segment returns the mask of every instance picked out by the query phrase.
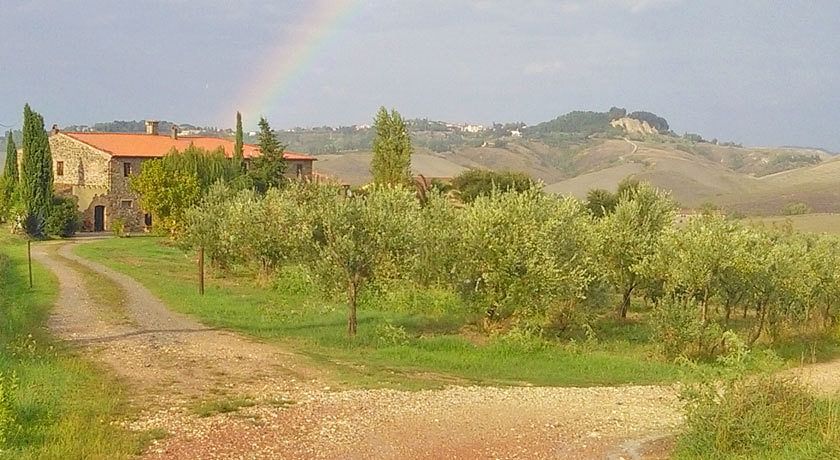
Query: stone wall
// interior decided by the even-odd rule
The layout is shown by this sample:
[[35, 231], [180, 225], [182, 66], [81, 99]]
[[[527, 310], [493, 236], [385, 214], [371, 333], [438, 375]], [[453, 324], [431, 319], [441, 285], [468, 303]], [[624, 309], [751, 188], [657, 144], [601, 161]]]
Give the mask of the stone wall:
[[[312, 177], [313, 169], [313, 160], [286, 160], [287, 168], [286, 166], [285, 176], [289, 178], [310, 178]], [[300, 173], [297, 172], [300, 168]]]
[[[138, 195], [131, 191], [129, 184], [130, 177], [140, 173], [142, 163], [150, 160], [143, 158], [116, 157], [110, 160], [110, 176], [111, 186], [108, 194], [109, 200], [106, 210], [106, 228], [110, 228], [112, 222], [116, 219], [121, 219], [128, 231], [136, 232], [146, 230], [144, 219], [145, 214], [140, 205]], [[125, 164], [130, 164], [130, 176], [125, 176]]]
[[[62, 134], [51, 135], [49, 139], [55, 175], [54, 181], [55, 185], [110, 187], [109, 161], [110, 155]], [[63, 175], [58, 175], [58, 163], [63, 161]]]

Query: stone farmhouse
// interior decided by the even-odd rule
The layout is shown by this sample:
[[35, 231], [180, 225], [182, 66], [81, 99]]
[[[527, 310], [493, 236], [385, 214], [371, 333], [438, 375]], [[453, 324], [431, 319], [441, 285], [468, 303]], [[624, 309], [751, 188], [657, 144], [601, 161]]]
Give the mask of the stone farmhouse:
[[[49, 140], [54, 164], [54, 185], [57, 194], [76, 196], [83, 219], [82, 231], [109, 231], [115, 219], [122, 219], [128, 231], [146, 231], [152, 226], [152, 217], [141, 208], [137, 195], [129, 189], [129, 178], [140, 171], [143, 162], [163, 157], [173, 149], [182, 151], [192, 145], [209, 150], [222, 148], [228, 157], [233, 156], [234, 142], [223, 138], [192, 136], [179, 136], [176, 129], [169, 135], [161, 135], [158, 131], [158, 122], [146, 121], [146, 133], [62, 132], [53, 127]], [[313, 157], [298, 153], [286, 151], [284, 157], [287, 163], [286, 175], [291, 178], [308, 179], [313, 176]], [[245, 143], [243, 152], [246, 163], [251, 159], [260, 155], [258, 146]]]

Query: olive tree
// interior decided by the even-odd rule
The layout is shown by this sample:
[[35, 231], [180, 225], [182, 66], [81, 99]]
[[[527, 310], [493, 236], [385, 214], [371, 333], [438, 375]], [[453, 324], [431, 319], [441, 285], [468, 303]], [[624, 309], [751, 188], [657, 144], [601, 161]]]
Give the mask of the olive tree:
[[592, 247], [589, 214], [577, 200], [544, 195], [534, 188], [524, 192], [495, 192], [488, 196], [482, 196], [464, 210], [461, 222], [460, 264], [459, 268], [460, 278], [469, 284], [472, 292], [486, 309], [488, 319], [496, 319], [515, 315], [521, 318], [544, 317], [548, 308], [564, 303], [572, 303], [583, 298], [590, 283], [594, 277], [591, 263]]
[[392, 278], [406, 272], [414, 262], [416, 242], [415, 231], [419, 207], [412, 191], [399, 187], [376, 187], [364, 196], [348, 198], [338, 193], [339, 189], [324, 187], [327, 192], [332, 191], [335, 196], [320, 200], [318, 207], [309, 210], [314, 214], [311, 221], [314, 245], [314, 253], [310, 260], [322, 275], [325, 281], [335, 288], [343, 287], [348, 302], [347, 331], [350, 336], [355, 336], [357, 329], [357, 308], [360, 291], [372, 280], [379, 278]]
[[600, 255], [607, 277], [622, 297], [617, 313], [620, 318], [626, 318], [633, 292], [643, 283], [647, 265], [652, 261], [659, 248], [663, 231], [673, 224], [675, 205], [667, 193], [661, 191], [646, 183], [641, 183], [634, 190], [623, 191], [613, 213], [607, 215], [598, 222], [601, 236]]
[[840, 263], [840, 237], [824, 235], [817, 238], [812, 244], [808, 254], [808, 258], [814, 282], [812, 296], [814, 303], [819, 309], [823, 327], [832, 326], [836, 320], [836, 312], [840, 305]]

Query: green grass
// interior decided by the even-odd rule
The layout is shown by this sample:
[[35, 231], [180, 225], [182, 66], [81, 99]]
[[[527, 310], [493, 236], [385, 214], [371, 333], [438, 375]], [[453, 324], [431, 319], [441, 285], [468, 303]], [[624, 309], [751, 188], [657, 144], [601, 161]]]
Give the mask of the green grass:
[[808, 214], [788, 216], [759, 217], [749, 218], [747, 221], [753, 224], [766, 226], [771, 228], [791, 226], [794, 231], [808, 233], [819, 233], [840, 234], [840, 214], [827, 214], [816, 213], [814, 214]]
[[818, 398], [794, 381], [782, 380], [764, 376], [752, 377], [701, 385], [686, 389], [687, 413], [685, 430], [677, 439], [674, 457], [678, 459], [827, 459], [840, 457], [840, 404], [834, 401]]
[[0, 457], [13, 459], [43, 458], [81, 459], [86, 458], [125, 458], [134, 455], [142, 445], [139, 439], [114, 424], [125, 412], [120, 386], [99, 369], [49, 336], [45, 329], [45, 323], [56, 297], [57, 281], [48, 271], [36, 264], [34, 268], [35, 288], [29, 290], [24, 240], [8, 235], [5, 228], [0, 235], [0, 372], [15, 382], [9, 404], [13, 418]]
[[[325, 298], [311, 289], [290, 289], [287, 283], [279, 283], [284, 289], [258, 288], [251, 277], [241, 274], [209, 279], [205, 297], [197, 294], [194, 258], [161, 243], [160, 238], [104, 239], [78, 246], [77, 253], [135, 277], [174, 309], [194, 316], [207, 325], [236, 331], [280, 344], [310, 358], [314, 363], [334, 372], [337, 382], [357, 386], [389, 386], [403, 388], [421, 388], [452, 383], [577, 386], [667, 383], [684, 378], [682, 367], [655, 359], [653, 347], [647, 340], [648, 329], [640, 325], [624, 327], [622, 334], [606, 335], [595, 344], [568, 345], [527, 341], [523, 343], [490, 339], [480, 334], [467, 334], [462, 327], [470, 322], [472, 313], [464, 306], [464, 313], [423, 314], [399, 313], [365, 305], [360, 311], [358, 337], [349, 340], [345, 331], [345, 310], [343, 304]], [[394, 330], [404, 330], [404, 338], [396, 341], [391, 336]]]

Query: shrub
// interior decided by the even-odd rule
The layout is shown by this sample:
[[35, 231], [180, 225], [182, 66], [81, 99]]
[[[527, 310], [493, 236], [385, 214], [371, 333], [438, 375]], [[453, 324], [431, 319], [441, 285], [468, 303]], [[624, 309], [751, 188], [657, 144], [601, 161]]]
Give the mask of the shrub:
[[374, 310], [426, 315], [433, 317], [439, 317], [448, 313], [462, 311], [468, 308], [457, 293], [441, 287], [423, 287], [407, 281], [398, 282], [382, 283], [365, 291], [362, 297], [362, 302], [366, 308]]
[[530, 177], [523, 173], [507, 171], [473, 170], [468, 170], [455, 177], [452, 181], [452, 186], [460, 192], [460, 198], [465, 202], [472, 203], [478, 196], [488, 196], [495, 190], [504, 192], [509, 191], [523, 192], [532, 189], [535, 183]]
[[531, 328], [519, 326], [515, 326], [502, 335], [498, 337], [497, 342], [502, 348], [511, 351], [521, 351], [534, 352], [547, 349], [550, 345], [548, 341], [544, 339], [539, 331]]
[[389, 322], [385, 322], [376, 327], [376, 335], [379, 342], [384, 345], [403, 345], [407, 343], [409, 339], [405, 328], [402, 326], [395, 325]]
[[277, 275], [274, 279], [273, 290], [292, 295], [302, 296], [315, 294], [319, 290], [310, 271], [304, 267], [299, 265], [287, 265], [278, 271]]
[[54, 196], [51, 210], [45, 222], [44, 230], [49, 235], [63, 237], [69, 237], [74, 235], [81, 227], [82, 222], [81, 215], [78, 210], [77, 202], [75, 197], [68, 197]]
[[686, 417], [685, 430], [677, 441], [676, 458], [730, 458], [735, 457], [762, 458], [836, 458], [840, 452], [836, 419], [840, 414], [837, 407], [821, 403], [803, 387], [794, 381], [766, 376], [732, 379], [723, 384], [713, 380], [700, 385], [687, 387], [681, 396], [686, 403]]
[[811, 209], [807, 204], [800, 202], [792, 202], [784, 206], [781, 210], [782, 215], [798, 215], [807, 214], [813, 211]]
[[122, 238], [127, 236], [125, 223], [123, 219], [117, 218], [112, 220], [111, 225], [111, 229], [113, 233], [116, 237]]
[[686, 300], [668, 296], [659, 300], [654, 308], [651, 319], [653, 328], [654, 341], [666, 357], [673, 358], [680, 356], [691, 359], [713, 357], [725, 351], [723, 336], [724, 332], [718, 324], [714, 323], [704, 324], [700, 317], [700, 306], [693, 299]]

